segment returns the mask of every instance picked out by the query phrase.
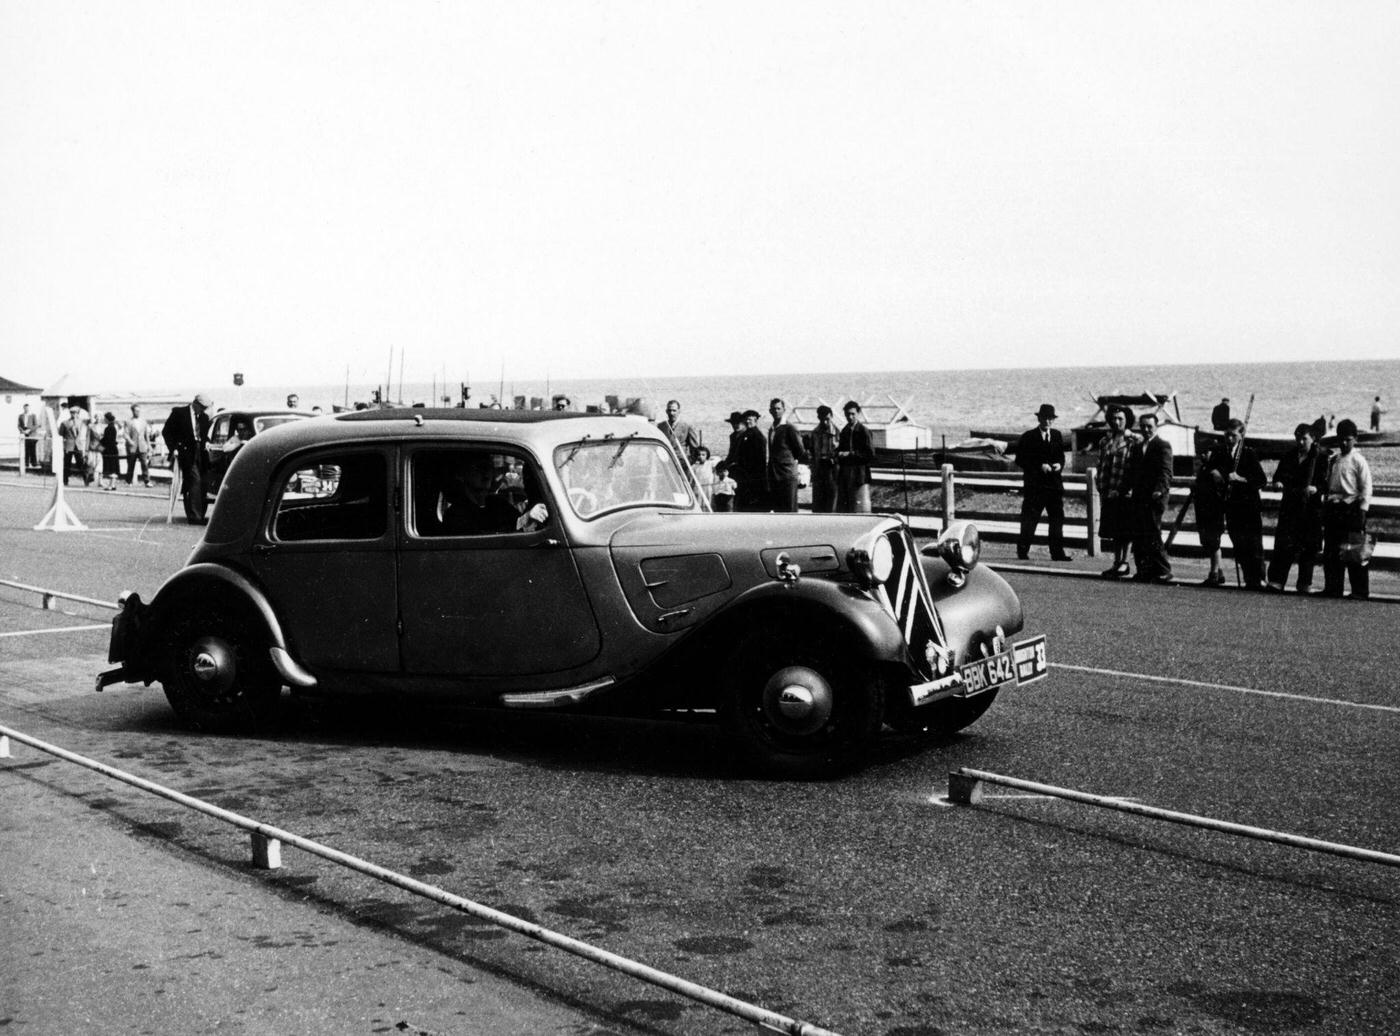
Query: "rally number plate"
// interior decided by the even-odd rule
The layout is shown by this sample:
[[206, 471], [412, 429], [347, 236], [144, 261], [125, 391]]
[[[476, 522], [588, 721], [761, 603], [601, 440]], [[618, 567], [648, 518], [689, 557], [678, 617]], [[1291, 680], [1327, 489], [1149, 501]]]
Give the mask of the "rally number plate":
[[1018, 682], [1023, 685], [1042, 679], [1048, 674], [1048, 664], [1046, 652], [1046, 635], [1041, 635], [1029, 640], [1015, 644], [1012, 650], [1014, 658]]

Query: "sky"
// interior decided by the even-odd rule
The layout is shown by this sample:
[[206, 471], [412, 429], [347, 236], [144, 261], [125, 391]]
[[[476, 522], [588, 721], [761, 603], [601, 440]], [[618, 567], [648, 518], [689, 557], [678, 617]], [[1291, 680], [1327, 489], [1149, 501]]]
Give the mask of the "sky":
[[1400, 357], [1400, 3], [1390, 2], [819, 2], [557, 2], [0, 0], [0, 375], [44, 386], [73, 373], [112, 388], [227, 384], [233, 370], [260, 385], [375, 380], [396, 355], [410, 379], [566, 378]]

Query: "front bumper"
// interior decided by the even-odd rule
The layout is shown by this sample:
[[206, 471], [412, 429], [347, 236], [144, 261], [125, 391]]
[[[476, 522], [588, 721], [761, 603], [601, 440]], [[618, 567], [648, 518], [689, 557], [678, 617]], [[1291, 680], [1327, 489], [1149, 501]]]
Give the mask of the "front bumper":
[[1048, 673], [1047, 638], [1044, 634], [1008, 646], [1000, 634], [984, 647], [984, 656], [953, 667], [940, 659], [935, 667], [939, 671], [933, 680], [909, 686], [911, 706], [917, 707], [947, 698], [969, 698], [1009, 685], [1025, 686], [1043, 679]]

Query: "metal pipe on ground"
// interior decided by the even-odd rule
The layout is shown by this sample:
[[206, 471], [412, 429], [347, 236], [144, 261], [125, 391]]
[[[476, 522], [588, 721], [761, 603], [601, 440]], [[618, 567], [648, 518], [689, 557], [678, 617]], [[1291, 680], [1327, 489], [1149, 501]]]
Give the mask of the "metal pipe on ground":
[[976, 804], [982, 797], [981, 783], [985, 782], [1184, 825], [1222, 832], [1389, 866], [1400, 866], [1399, 855], [1180, 812], [989, 772], [964, 768], [949, 773], [948, 800], [961, 804]]
[[792, 1036], [840, 1036], [834, 1031], [796, 1020], [524, 920], [467, 899], [318, 842], [238, 814], [1, 725], [0, 738], [6, 737], [250, 832], [254, 864], [269, 870], [280, 866], [280, 844], [286, 844], [427, 899], [480, 918], [504, 928], [730, 1014], [767, 1029]]

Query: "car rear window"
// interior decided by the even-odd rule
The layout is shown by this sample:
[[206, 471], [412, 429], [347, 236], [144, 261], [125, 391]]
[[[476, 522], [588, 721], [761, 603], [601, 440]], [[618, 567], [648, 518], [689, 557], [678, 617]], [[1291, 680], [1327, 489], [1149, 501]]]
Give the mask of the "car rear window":
[[272, 529], [273, 538], [284, 541], [329, 540], [369, 540], [382, 538], [388, 526], [387, 464], [382, 454], [366, 452], [350, 453], [328, 452], [302, 461], [282, 478]]

